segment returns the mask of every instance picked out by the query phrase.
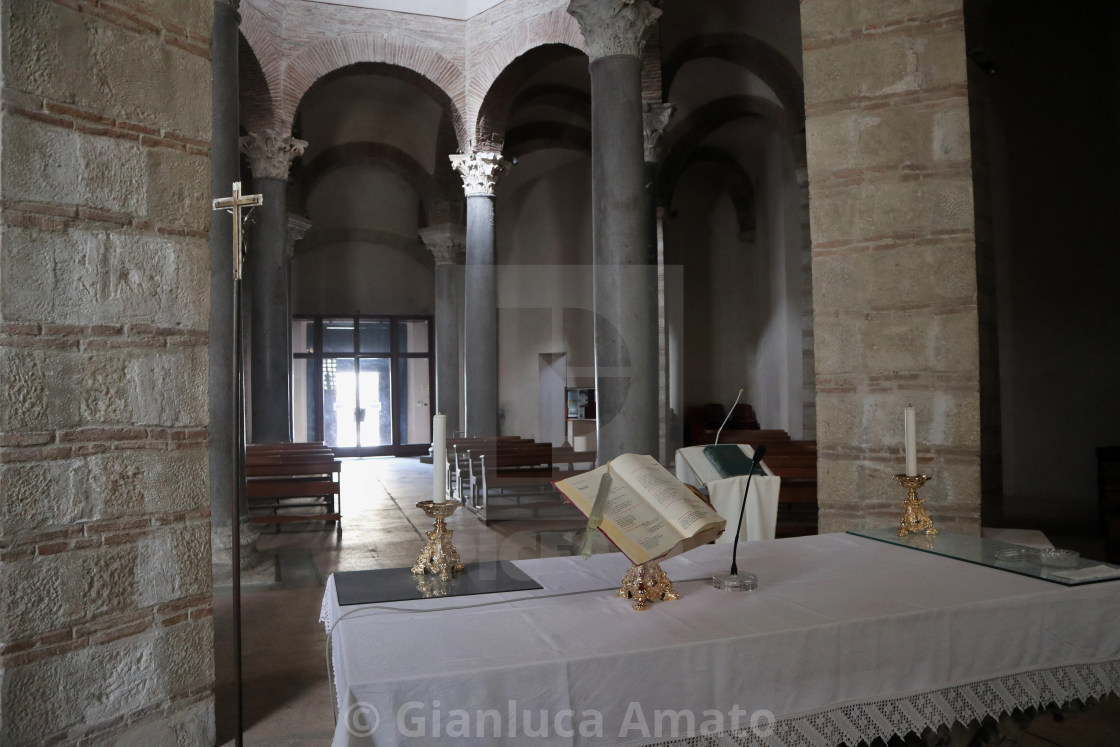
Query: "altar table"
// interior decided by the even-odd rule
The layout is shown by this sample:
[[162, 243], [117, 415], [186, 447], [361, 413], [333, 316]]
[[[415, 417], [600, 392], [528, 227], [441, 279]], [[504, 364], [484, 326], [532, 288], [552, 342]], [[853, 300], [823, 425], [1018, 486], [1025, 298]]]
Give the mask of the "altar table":
[[682, 597], [638, 613], [614, 593], [628, 565], [622, 554], [517, 561], [516, 565], [543, 585], [541, 590], [340, 608], [331, 577], [325, 591], [322, 618], [330, 634], [339, 718], [333, 745], [634, 745], [665, 744], [832, 745], [889, 736], [1026, 708], [1102, 696], [1120, 688], [1120, 581], [1069, 587], [851, 535], [833, 534], [745, 543], [739, 547], [738, 568], [758, 575], [759, 590], [743, 593], [716, 591], [705, 579], [730, 565], [727, 545], [706, 545], [662, 564]]

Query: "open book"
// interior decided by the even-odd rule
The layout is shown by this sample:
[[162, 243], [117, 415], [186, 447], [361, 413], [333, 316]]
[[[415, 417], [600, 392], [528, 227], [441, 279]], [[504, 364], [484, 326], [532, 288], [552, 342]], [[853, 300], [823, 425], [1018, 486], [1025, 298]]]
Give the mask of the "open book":
[[590, 517], [601, 479], [610, 470], [611, 486], [600, 526], [601, 530], [635, 565], [665, 559], [714, 540], [724, 531], [727, 522], [649, 455], [623, 454], [603, 466], [583, 474], [557, 482], [555, 486], [584, 514]]

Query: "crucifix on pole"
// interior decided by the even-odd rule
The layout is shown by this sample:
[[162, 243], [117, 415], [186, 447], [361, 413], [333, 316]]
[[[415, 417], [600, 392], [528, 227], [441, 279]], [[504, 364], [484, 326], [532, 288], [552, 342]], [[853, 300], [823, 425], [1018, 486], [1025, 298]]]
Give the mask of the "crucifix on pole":
[[213, 210], [229, 210], [233, 215], [233, 249], [234, 255], [233, 266], [235, 279], [240, 280], [242, 276], [242, 230], [241, 207], [255, 207], [263, 204], [263, 198], [262, 194], [246, 195], [241, 195], [241, 181], [232, 183], [232, 196], [213, 200]]
[[232, 606], [236, 692], [236, 746], [243, 745], [243, 702], [242, 697], [240, 572], [241, 552], [240, 508], [245, 490], [245, 421], [244, 368], [242, 356], [242, 338], [241, 284], [243, 251], [242, 246], [242, 208], [252, 208], [263, 204], [262, 194], [241, 195], [241, 182], [232, 182], [232, 196], [214, 199], [212, 203], [213, 210], [227, 210], [232, 213], [233, 289], [233, 307], [234, 331], [232, 349], [234, 418], [233, 463], [235, 467], [231, 489], [232, 541], [231, 545], [232, 565]]

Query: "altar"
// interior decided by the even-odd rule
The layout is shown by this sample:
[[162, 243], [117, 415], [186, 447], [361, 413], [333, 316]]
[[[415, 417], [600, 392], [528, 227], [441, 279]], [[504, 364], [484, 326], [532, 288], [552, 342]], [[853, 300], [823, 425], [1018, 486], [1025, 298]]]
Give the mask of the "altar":
[[719, 592], [706, 579], [729, 566], [728, 546], [705, 545], [662, 564], [683, 597], [637, 613], [614, 593], [629, 564], [621, 554], [516, 561], [516, 566], [541, 584], [536, 590], [347, 607], [338, 605], [333, 576], [328, 582], [321, 615], [329, 635], [339, 717], [333, 745], [624, 745], [677, 744], [702, 745], [832, 745], [889, 736], [1023, 708], [1103, 696], [1120, 688], [1120, 581], [1069, 587], [846, 533], [744, 543], [738, 550], [739, 568], [759, 576], [759, 590], [747, 593]]

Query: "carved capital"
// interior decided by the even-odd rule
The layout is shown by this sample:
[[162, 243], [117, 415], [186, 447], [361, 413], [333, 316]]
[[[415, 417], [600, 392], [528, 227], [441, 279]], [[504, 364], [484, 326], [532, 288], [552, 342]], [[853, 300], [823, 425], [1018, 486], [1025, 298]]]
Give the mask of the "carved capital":
[[647, 33], [663, 13], [648, 0], [570, 0], [567, 12], [575, 18], [588, 47], [590, 60], [617, 55], [627, 55], [641, 59]]
[[290, 258], [293, 256], [295, 243], [303, 238], [312, 225], [311, 221], [305, 217], [294, 214], [289, 214], [287, 218], [286, 245], [286, 255]]
[[308, 143], [277, 131], [266, 129], [240, 138], [240, 150], [249, 157], [254, 177], [286, 180], [293, 160], [303, 153]]
[[500, 178], [510, 170], [512, 164], [503, 158], [500, 153], [488, 151], [480, 152], [475, 151], [469, 154], [453, 154], [449, 156], [452, 166], [461, 175], [465, 196], [493, 196], [496, 185]]
[[424, 244], [432, 253], [437, 265], [446, 264], [463, 264], [465, 256], [465, 230], [462, 226], [454, 224], [446, 224], [419, 229], [419, 236]]
[[664, 131], [675, 109], [675, 105], [667, 103], [658, 104], [644, 103], [643, 108], [643, 126], [644, 160], [648, 163], [659, 163], [662, 154], [660, 144]]

